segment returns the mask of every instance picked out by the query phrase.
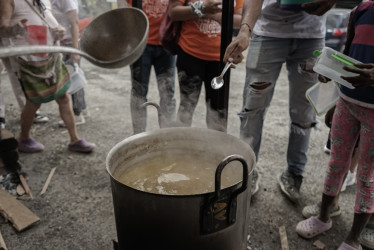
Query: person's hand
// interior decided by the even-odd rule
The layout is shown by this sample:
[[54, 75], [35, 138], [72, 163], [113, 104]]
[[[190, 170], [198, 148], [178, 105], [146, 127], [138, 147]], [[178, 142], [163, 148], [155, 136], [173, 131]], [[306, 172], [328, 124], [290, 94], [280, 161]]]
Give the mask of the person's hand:
[[323, 83], [327, 83], [328, 82], [332, 80], [324, 76], [319, 74], [318, 76], [318, 80]]
[[54, 39], [54, 41], [58, 41], [62, 39], [64, 36], [66, 32], [66, 30], [63, 26], [59, 25], [55, 28], [51, 29], [52, 35]]
[[331, 128], [333, 115], [335, 110], [335, 107], [337, 106], [332, 107], [329, 111], [328, 110], [325, 116], [325, 125], [330, 128]]
[[206, 19], [214, 20], [215, 21], [221, 24], [222, 18], [222, 13], [216, 13], [214, 14], [205, 14], [203, 18]]
[[24, 36], [27, 32], [27, 19], [24, 19], [12, 26], [8, 27], [0, 28], [0, 37], [9, 38], [21, 36]]
[[354, 87], [373, 86], [374, 84], [374, 64], [357, 64], [355, 63], [356, 68], [348, 67], [347, 66], [343, 67], [343, 69], [349, 72], [355, 73], [359, 75], [356, 76], [341, 76], [341, 78], [352, 84]]
[[248, 48], [250, 39], [249, 36], [249, 32], [247, 32], [240, 30], [239, 34], [236, 37], [228, 46], [226, 49], [225, 54], [223, 59], [224, 63], [228, 62], [234, 62], [232, 63], [237, 64], [239, 63], [243, 60], [244, 56], [243, 57], [242, 52]]
[[220, 0], [204, 0], [204, 11], [205, 15], [220, 13], [222, 12], [222, 1]]
[[301, 6], [304, 10], [310, 14], [314, 15], [321, 16], [331, 9], [337, 1], [338, 0], [315, 0], [315, 1], [302, 4]]

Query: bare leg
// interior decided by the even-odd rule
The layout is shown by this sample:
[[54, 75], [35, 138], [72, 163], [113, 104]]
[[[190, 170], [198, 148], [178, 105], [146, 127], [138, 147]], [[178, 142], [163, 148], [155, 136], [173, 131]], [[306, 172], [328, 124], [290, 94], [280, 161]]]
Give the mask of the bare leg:
[[66, 94], [62, 96], [56, 100], [59, 106], [59, 110], [61, 118], [64, 122], [69, 133], [70, 137], [70, 144], [72, 144], [80, 140], [79, 136], [78, 136], [74, 118], [74, 114], [71, 106], [69, 97], [67, 93], [64, 93]]
[[346, 243], [356, 248], [358, 248], [360, 244], [359, 238], [361, 233], [369, 219], [372, 214], [364, 213], [355, 213], [353, 223], [350, 232], [345, 240]]
[[325, 194], [322, 195], [322, 200], [320, 212], [319, 219], [324, 222], [328, 222], [330, 218], [330, 211], [333, 207], [333, 206], [335, 202], [337, 205], [336, 199], [339, 197], [328, 196]]
[[41, 104], [33, 103], [28, 100], [26, 100], [26, 104], [23, 109], [21, 115], [21, 131], [18, 139], [21, 141], [26, 140], [31, 138], [31, 136], [30, 132], [34, 119], [36, 111], [40, 108]]

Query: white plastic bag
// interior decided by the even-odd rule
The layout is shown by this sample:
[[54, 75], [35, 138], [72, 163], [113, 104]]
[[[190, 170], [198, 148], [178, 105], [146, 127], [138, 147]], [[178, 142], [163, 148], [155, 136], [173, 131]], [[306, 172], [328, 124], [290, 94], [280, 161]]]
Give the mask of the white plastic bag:
[[69, 90], [68, 88], [68, 92], [69, 94], [73, 94], [75, 93], [84, 87], [87, 83], [87, 81], [84, 73], [77, 63], [72, 64], [67, 64], [68, 69], [70, 74], [71, 84]]

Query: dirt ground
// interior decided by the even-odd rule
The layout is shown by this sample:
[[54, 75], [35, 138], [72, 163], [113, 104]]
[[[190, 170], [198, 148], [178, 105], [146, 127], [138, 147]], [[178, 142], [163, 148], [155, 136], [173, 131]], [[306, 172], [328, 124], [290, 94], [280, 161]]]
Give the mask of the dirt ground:
[[[113, 249], [112, 240], [116, 234], [109, 175], [106, 170], [105, 162], [107, 154], [115, 144], [132, 135], [131, 120], [129, 107], [130, 85], [129, 67], [116, 70], [108, 70], [96, 67], [83, 60], [82, 65], [89, 82], [86, 88], [89, 116], [86, 124], [78, 127], [80, 136], [97, 144], [95, 152], [87, 155], [72, 153], [67, 150], [68, 136], [66, 129], [58, 127], [59, 116], [57, 106], [54, 102], [42, 105], [41, 112], [51, 118], [47, 124], [34, 124], [32, 131], [34, 137], [46, 146], [45, 151], [37, 154], [20, 154], [20, 159], [24, 166], [23, 171], [28, 174], [28, 182], [35, 199], [21, 202], [41, 218], [39, 222], [20, 234], [0, 216], [0, 229], [9, 250], [54, 249]], [[286, 150], [289, 126], [288, 111], [288, 88], [284, 68], [277, 84], [274, 99], [266, 117], [260, 158], [256, 167], [261, 175], [260, 190], [252, 199], [250, 210], [249, 232], [250, 236], [249, 245], [252, 249], [267, 250], [282, 249], [279, 234], [279, 227], [285, 226], [290, 250], [308, 249], [318, 249], [312, 245], [317, 240], [323, 242], [328, 250], [337, 248], [347, 234], [352, 222], [355, 186], [348, 187], [341, 197], [342, 215], [333, 219], [334, 227], [327, 233], [309, 241], [298, 237], [295, 231], [295, 226], [302, 218], [301, 211], [304, 206], [320, 200], [323, 177], [328, 157], [322, 150], [327, 137], [328, 130], [323, 123], [323, 117], [318, 117], [320, 123], [312, 133], [308, 155], [309, 159], [304, 177], [304, 182], [301, 190], [302, 196], [299, 205], [292, 205], [280, 191], [276, 178], [286, 167]], [[239, 120], [236, 114], [241, 108], [243, 86], [245, 74], [245, 66], [242, 62], [231, 74], [228, 133], [238, 137], [239, 131]], [[1, 75], [1, 85], [7, 105], [6, 110], [7, 128], [17, 135], [20, 127], [19, 119], [20, 111], [14, 97], [6, 73]], [[194, 116], [193, 127], [205, 127], [205, 108], [203, 92]], [[149, 109], [147, 131], [158, 129], [155, 109]], [[39, 194], [53, 166], [57, 168], [47, 191], [43, 196]], [[149, 100], [158, 102], [158, 95], [154, 76], [151, 77]], [[176, 84], [176, 97], [179, 101], [179, 90]]]

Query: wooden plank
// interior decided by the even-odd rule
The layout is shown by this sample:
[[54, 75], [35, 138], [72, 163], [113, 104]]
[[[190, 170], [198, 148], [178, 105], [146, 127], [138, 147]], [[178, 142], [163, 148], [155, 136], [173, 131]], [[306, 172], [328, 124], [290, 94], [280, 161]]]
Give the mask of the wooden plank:
[[281, 242], [281, 249], [284, 250], [289, 250], [288, 242], [287, 237], [285, 226], [281, 226], [279, 229], [280, 238]]
[[44, 185], [40, 194], [41, 195], [45, 193], [53, 176], [56, 169], [56, 167], [55, 167], [53, 168], [52, 168], [48, 177], [45, 184]]
[[2, 236], [1, 231], [0, 233], [0, 250], [8, 250], [8, 249]]
[[6, 220], [10, 221], [18, 232], [22, 231], [40, 220], [41, 219], [37, 216], [13, 196], [8, 193], [7, 191], [0, 189], [0, 213], [4, 216]]
[[27, 195], [28, 193], [32, 201], [33, 197], [32, 193], [28, 185], [26, 180], [23, 175], [20, 174], [19, 177], [22, 185]]

